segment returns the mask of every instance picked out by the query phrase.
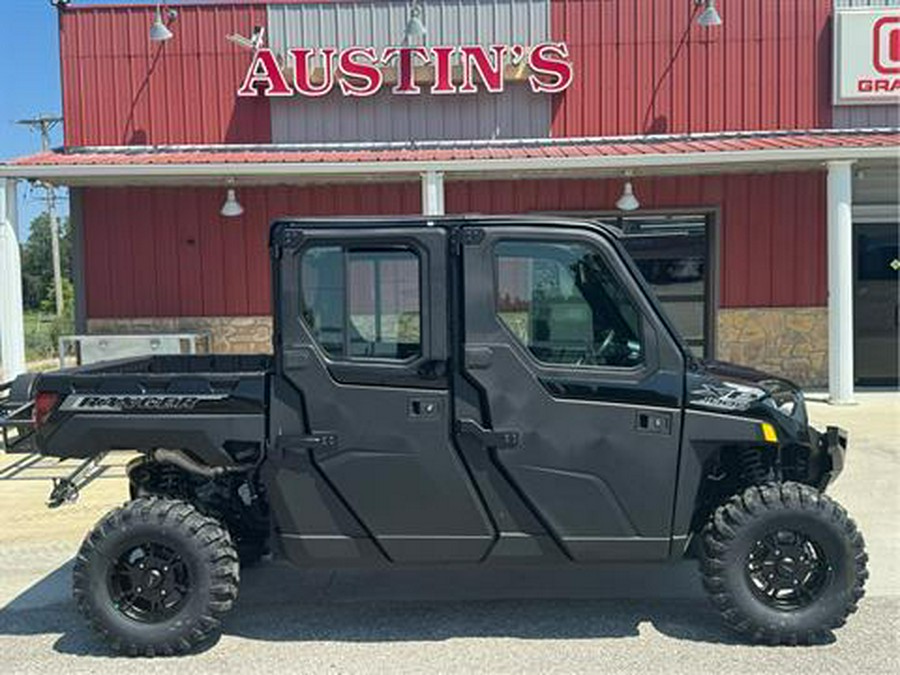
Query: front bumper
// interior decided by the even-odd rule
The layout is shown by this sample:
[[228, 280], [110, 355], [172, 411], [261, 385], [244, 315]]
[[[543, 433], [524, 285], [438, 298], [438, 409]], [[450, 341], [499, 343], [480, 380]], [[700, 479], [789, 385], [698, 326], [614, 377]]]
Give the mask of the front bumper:
[[823, 433], [810, 427], [810, 431], [820, 468], [818, 486], [821, 490], [826, 488], [843, 470], [848, 443], [848, 433], [844, 428], [829, 425]]

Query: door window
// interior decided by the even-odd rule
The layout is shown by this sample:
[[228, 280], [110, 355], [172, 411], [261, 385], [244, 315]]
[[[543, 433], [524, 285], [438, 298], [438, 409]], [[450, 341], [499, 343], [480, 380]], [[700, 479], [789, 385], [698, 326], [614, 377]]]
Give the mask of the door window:
[[301, 262], [301, 317], [320, 347], [331, 357], [337, 359], [375, 359], [406, 360], [421, 354], [420, 266], [418, 255], [409, 249], [351, 250], [336, 246], [314, 246], [304, 251]]
[[598, 252], [578, 243], [528, 242], [501, 242], [495, 249], [496, 267], [496, 300], [499, 319], [520, 342], [539, 360], [547, 363], [581, 366], [633, 367], [643, 363], [642, 319], [639, 310]]

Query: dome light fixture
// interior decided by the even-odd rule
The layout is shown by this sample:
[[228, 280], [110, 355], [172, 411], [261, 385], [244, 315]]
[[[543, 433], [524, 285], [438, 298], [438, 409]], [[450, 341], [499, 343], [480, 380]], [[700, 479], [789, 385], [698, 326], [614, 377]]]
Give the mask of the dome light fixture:
[[[149, 37], [152, 42], [164, 42], [170, 40], [174, 35], [163, 19], [163, 13], [160, 3], [156, 4], [155, 16], [149, 31]], [[170, 24], [177, 16], [177, 12], [172, 9], [166, 9], [166, 19]]]
[[405, 30], [405, 42], [409, 44], [419, 39], [424, 39], [427, 34], [427, 29], [424, 22], [424, 9], [420, 0], [413, 0], [409, 12], [409, 18]]
[[244, 209], [237, 199], [236, 195], [236, 191], [233, 185], [233, 179], [229, 184], [226, 195], [226, 198], [220, 210], [220, 214], [224, 217], [232, 218], [241, 216], [244, 212]]
[[695, 0], [695, 5], [699, 6], [703, 4], [704, 8], [699, 14], [696, 21], [700, 26], [707, 27], [719, 26], [723, 23], [722, 19], [715, 6], [715, 0]]
[[636, 210], [640, 207], [640, 203], [634, 194], [633, 185], [629, 175], [626, 181], [624, 184], [622, 193], [620, 197], [616, 202], [616, 206], [619, 210], [628, 212]]

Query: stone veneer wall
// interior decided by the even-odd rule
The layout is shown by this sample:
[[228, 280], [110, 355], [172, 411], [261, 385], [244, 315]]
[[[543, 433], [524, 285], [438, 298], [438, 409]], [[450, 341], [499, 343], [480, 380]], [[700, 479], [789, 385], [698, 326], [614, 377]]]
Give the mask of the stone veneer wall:
[[268, 316], [248, 316], [246, 317], [199, 317], [88, 319], [87, 328], [89, 333], [131, 334], [154, 333], [207, 332], [211, 335], [211, 351], [219, 353], [272, 353], [272, 318]]
[[[826, 386], [828, 373], [827, 344], [827, 307], [805, 307], [801, 308], [732, 308], [719, 310], [717, 325], [717, 358], [753, 367], [787, 377], [804, 386]], [[271, 353], [272, 319], [267, 316], [246, 317], [189, 317], [167, 318], [88, 319], [88, 333], [209, 332], [212, 336], [212, 351], [223, 353]]]
[[828, 312], [826, 307], [807, 307], [797, 308], [782, 307], [778, 308], [742, 308], [722, 309], [718, 310], [717, 333], [717, 359], [750, 366], [786, 377], [801, 385], [818, 387], [827, 385], [828, 375]]

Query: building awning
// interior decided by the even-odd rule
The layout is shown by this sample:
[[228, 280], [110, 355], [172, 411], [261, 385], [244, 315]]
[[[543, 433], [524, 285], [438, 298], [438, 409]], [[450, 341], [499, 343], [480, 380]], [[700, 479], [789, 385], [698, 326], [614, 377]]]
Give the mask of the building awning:
[[637, 173], [696, 172], [791, 169], [838, 160], [900, 159], [900, 129], [873, 129], [745, 132], [589, 138], [557, 138], [500, 140], [254, 145], [123, 146], [70, 148], [27, 156], [0, 164], [0, 176], [41, 180], [63, 184], [116, 184], [190, 179], [200, 182], [228, 178], [286, 182], [301, 179], [400, 179], [430, 171], [441, 171], [449, 178], [538, 175], [549, 173], [609, 174], [630, 170]]

